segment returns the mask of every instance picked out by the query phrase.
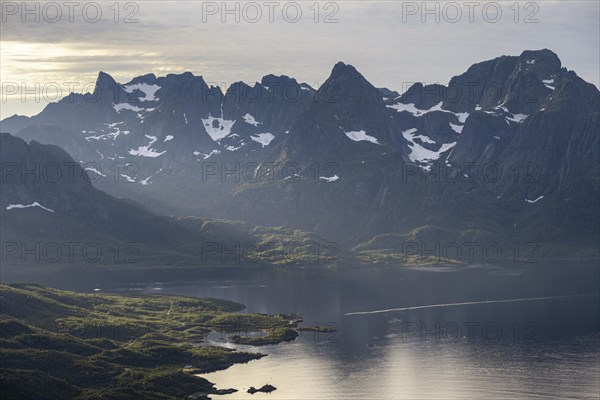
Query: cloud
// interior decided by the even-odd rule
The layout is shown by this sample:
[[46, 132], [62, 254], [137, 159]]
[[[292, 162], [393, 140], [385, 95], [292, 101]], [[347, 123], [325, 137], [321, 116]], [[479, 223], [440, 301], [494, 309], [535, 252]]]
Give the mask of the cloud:
[[[267, 8], [262, 8], [262, 17], [255, 23], [248, 22], [249, 10], [243, 13], [244, 2], [240, 2], [240, 23], [235, 23], [233, 14], [206, 15], [206, 7], [211, 2], [185, 1], [161, 2], [138, 0], [136, 9], [120, 9], [117, 24], [111, 2], [98, 2], [102, 8], [102, 18], [94, 24], [76, 12], [72, 23], [65, 15], [56, 23], [44, 22], [43, 14], [37, 23], [31, 17], [23, 24], [19, 15], [2, 15], [7, 19], [0, 27], [1, 45], [2, 82], [88, 82], [94, 80], [99, 70], [107, 71], [119, 81], [126, 82], [135, 76], [151, 72], [161, 75], [189, 71], [204, 76], [207, 81], [226, 85], [239, 80], [254, 82], [269, 73], [286, 74], [311, 84], [323, 82], [336, 62], [341, 60], [353, 64], [375, 85], [401, 90], [404, 82], [418, 81], [447, 83], [452, 76], [461, 73], [473, 63], [505, 54], [519, 55], [524, 49], [550, 48], [559, 54], [564, 65], [598, 86], [600, 58], [600, 33], [598, 5], [593, 2], [538, 2], [537, 23], [524, 23], [523, 19], [532, 11], [520, 9], [518, 24], [508, 2], [499, 2], [504, 13], [498, 23], [486, 22], [482, 14], [476, 13], [475, 22], [469, 23], [465, 8], [460, 22], [450, 24], [440, 13], [440, 22], [434, 22], [434, 15], [414, 15], [403, 13], [402, 5], [411, 2], [368, 1], [340, 1], [326, 9], [321, 2], [318, 15], [310, 8], [313, 2], [299, 2], [303, 17], [296, 23], [287, 22], [293, 10], [286, 15], [282, 10], [288, 2], [280, 2], [271, 23]], [[135, 23], [124, 23], [125, 17], [134, 10]], [[338, 23], [324, 23], [327, 16], [337, 19]], [[16, 105], [9, 110], [19, 112]]]

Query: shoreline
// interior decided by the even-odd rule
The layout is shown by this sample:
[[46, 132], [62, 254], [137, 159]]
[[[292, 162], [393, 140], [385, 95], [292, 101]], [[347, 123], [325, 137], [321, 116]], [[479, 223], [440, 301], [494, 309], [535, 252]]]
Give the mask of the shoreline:
[[216, 345], [208, 339], [212, 332], [248, 332], [252, 329], [268, 330], [270, 344], [280, 343], [287, 340], [286, 332], [295, 331], [291, 318], [296, 316], [240, 313], [247, 307], [242, 304], [228, 300], [157, 294], [137, 295], [126, 295], [64, 291], [37, 284], [22, 284], [0, 285], [0, 329], [4, 334], [0, 352], [4, 370], [11, 373], [0, 376], [8, 394], [16, 394], [25, 378], [35, 373], [43, 383], [30, 388], [32, 398], [39, 398], [51, 385], [59, 398], [72, 398], [85, 395], [100, 398], [113, 398], [125, 388], [136, 393], [137, 398], [149, 398], [146, 392], [152, 392], [169, 399], [223, 393], [215, 384], [197, 375], [225, 370], [236, 364], [243, 364], [266, 357], [264, 351], [249, 352]]

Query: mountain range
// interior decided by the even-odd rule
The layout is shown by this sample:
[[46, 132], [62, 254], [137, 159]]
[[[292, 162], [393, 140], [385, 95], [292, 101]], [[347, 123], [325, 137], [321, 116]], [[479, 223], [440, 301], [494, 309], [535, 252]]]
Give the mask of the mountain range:
[[[122, 84], [100, 71], [93, 93], [73, 93], [31, 117], [14, 116], [1, 120], [0, 131], [12, 134], [2, 136], [2, 159], [19, 163], [36, 156], [68, 162], [69, 154], [87, 179], [69, 183], [68, 187], [46, 187], [14, 181], [2, 191], [3, 229], [23, 230], [11, 204], [31, 205], [34, 201], [109, 236], [147, 244], [151, 247], [194, 254], [193, 242], [211, 240], [209, 232], [196, 227], [218, 219], [229, 235], [256, 232], [255, 226], [274, 227], [279, 232], [332, 242], [357, 254], [432, 253], [448, 247], [463, 253], [468, 243], [505, 249], [502, 258], [526, 247], [550, 256], [596, 256], [600, 234], [600, 134], [598, 89], [561, 65], [558, 55], [546, 49], [479, 62], [449, 81], [448, 85], [414, 83], [403, 93], [373, 86], [355, 67], [339, 62], [334, 66], [328, 79], [317, 89], [287, 76], [267, 75], [253, 85], [237, 81], [223, 90], [188, 72], [158, 77], [149, 73]], [[35, 212], [60, 217], [37, 206]], [[71, 234], [77, 230], [66, 224], [63, 229]]]

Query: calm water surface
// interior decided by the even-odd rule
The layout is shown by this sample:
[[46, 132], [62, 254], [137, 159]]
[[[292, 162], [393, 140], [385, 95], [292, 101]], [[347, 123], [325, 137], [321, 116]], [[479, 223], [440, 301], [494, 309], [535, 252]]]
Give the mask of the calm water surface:
[[[103, 291], [170, 293], [189, 296], [225, 298], [247, 304], [247, 312], [303, 314], [306, 324], [328, 325], [338, 329], [335, 333], [303, 333], [295, 342], [257, 348], [240, 346], [240, 350], [267, 352], [267, 357], [204, 376], [221, 388], [236, 388], [239, 392], [217, 398], [235, 399], [469, 399], [598, 399], [600, 395], [600, 317], [599, 296], [600, 278], [598, 264], [554, 263], [511, 267], [485, 266], [454, 269], [406, 270], [386, 268], [339, 270], [266, 270], [220, 271], [176, 280], [172, 275], [152, 276], [116, 285], [98, 278], [87, 279], [85, 288], [75, 277], [70, 289], [89, 290], [98, 285]], [[278, 388], [274, 393], [249, 395], [245, 390], [251, 386], [259, 387], [268, 382]], [[212, 335], [210, 340], [223, 345], [226, 337]]]

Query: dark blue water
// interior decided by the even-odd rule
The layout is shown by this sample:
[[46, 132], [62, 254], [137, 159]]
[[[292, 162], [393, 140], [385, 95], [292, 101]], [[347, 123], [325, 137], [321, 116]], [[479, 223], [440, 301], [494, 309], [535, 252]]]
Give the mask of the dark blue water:
[[[256, 394], [251, 398], [292, 399], [596, 399], [600, 397], [600, 298], [600, 268], [595, 263], [555, 262], [543, 264], [416, 269], [380, 268], [323, 270], [318, 268], [265, 270], [248, 269], [203, 271], [191, 273], [154, 272], [135, 275], [124, 273], [115, 281], [114, 276], [85, 274], [51, 278], [65, 288], [87, 291], [170, 293], [189, 296], [226, 298], [246, 304], [248, 312], [303, 314], [306, 323], [336, 327], [336, 333], [304, 333], [293, 343], [244, 350], [267, 352], [269, 357], [205, 376], [222, 388], [232, 387], [241, 391], [223, 398], [248, 399], [245, 388], [271, 383], [279, 389], [271, 394]], [[217, 343], [226, 338], [212, 337]]]

